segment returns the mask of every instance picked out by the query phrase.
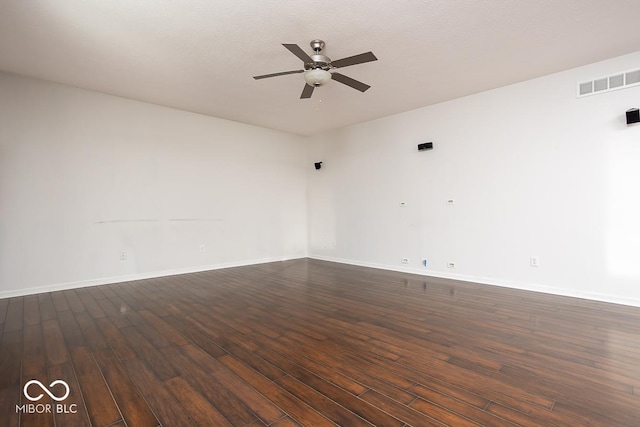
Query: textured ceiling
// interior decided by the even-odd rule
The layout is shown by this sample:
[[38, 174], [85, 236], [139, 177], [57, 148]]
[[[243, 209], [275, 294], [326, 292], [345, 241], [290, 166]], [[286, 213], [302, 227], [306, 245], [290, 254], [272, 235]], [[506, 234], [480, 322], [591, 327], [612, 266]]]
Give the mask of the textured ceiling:
[[[0, 0], [0, 70], [26, 75], [111, 94], [304, 135], [311, 134], [385, 116], [640, 50], [640, 0], [379, 0], [375, 1], [309, 0]], [[342, 68], [340, 72], [373, 86], [364, 94], [334, 81], [316, 91], [310, 100], [299, 100], [304, 83], [301, 73], [255, 81], [251, 76], [301, 68], [301, 61], [280, 44], [294, 42], [311, 54], [309, 42], [318, 37], [327, 43], [324, 53], [334, 60], [372, 50], [379, 61]]]

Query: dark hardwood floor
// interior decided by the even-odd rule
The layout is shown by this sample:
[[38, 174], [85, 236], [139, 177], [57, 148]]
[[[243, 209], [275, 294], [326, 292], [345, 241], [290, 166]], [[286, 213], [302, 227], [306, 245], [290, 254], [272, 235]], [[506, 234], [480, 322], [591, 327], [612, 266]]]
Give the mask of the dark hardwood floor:
[[[13, 426], [275, 426], [527, 426], [640, 426], [640, 309], [604, 303], [309, 260], [283, 262], [64, 291], [0, 300], [0, 425]], [[40, 400], [29, 401], [22, 390], [31, 379], [42, 383], [27, 386], [27, 395]], [[66, 388], [55, 380], [67, 382], [70, 395], [62, 400]]]

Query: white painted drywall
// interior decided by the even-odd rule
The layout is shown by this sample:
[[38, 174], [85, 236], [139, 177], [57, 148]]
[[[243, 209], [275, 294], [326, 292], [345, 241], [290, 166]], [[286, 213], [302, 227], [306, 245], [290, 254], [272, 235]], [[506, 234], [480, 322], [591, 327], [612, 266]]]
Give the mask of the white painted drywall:
[[[640, 68], [640, 52], [626, 56], [319, 135], [311, 138], [308, 161], [324, 161], [321, 171], [309, 170], [308, 196], [309, 257], [476, 281], [636, 305], [640, 305], [640, 125], [626, 126], [625, 110], [640, 106], [640, 86], [576, 99], [576, 82]], [[434, 144], [433, 151], [417, 152], [417, 144], [431, 140]], [[530, 267], [531, 256], [539, 256], [540, 267]], [[409, 258], [409, 264], [401, 264], [401, 257]], [[420, 265], [424, 257], [428, 262], [426, 269]], [[456, 263], [454, 269], [446, 267], [449, 261]]]
[[[159, 275], [306, 256], [307, 241], [306, 208], [306, 145], [302, 137], [210, 117], [8, 74], [0, 73], [0, 297]], [[120, 252], [125, 252], [126, 260], [120, 261]]]
[[[627, 56], [315, 136], [308, 142], [302, 137], [32, 79], [0, 73], [0, 297], [146, 277], [305, 256], [542, 291], [640, 305], [640, 125], [625, 126], [624, 110], [640, 106], [640, 87], [577, 99], [576, 82], [640, 67], [640, 52]], [[417, 143], [434, 141], [434, 151], [417, 152]], [[540, 256], [540, 267], [529, 267], [531, 255]], [[322, 170], [311, 169], [314, 161], [324, 161]], [[424, 257], [429, 261], [426, 269], [419, 264]]]

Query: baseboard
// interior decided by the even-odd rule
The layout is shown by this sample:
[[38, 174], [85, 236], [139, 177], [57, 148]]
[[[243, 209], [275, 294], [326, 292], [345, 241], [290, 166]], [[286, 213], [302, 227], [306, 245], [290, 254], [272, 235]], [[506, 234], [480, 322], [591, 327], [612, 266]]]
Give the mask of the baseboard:
[[422, 269], [373, 263], [362, 261], [314, 255], [308, 255], [308, 258], [351, 265], [408, 273], [418, 275], [463, 281], [509, 288], [577, 298], [595, 301], [638, 307], [640, 307], [640, 299], [624, 297], [613, 295], [582, 291], [564, 288], [553, 287], [537, 284], [516, 282], [489, 278], [435, 271], [426, 271]]
[[306, 258], [306, 255], [293, 255], [291, 256], [275, 257], [224, 263], [202, 266], [190, 267], [120, 276], [54, 284], [45, 286], [6, 291], [0, 292], [0, 299], [23, 296], [56, 291], [111, 284], [170, 276], [216, 270], [226, 268], [254, 265], [289, 260]]
[[457, 280], [483, 284], [571, 297], [637, 307], [640, 307], [640, 299], [630, 298], [613, 295], [546, 286], [538, 284], [522, 283], [489, 278], [435, 271], [426, 271], [416, 268], [388, 265], [355, 260], [313, 255], [291, 255], [293, 256], [274, 257], [217, 264], [151, 272], [130, 275], [55, 284], [45, 286], [6, 291], [0, 292], [0, 299], [64, 290], [162, 277], [216, 270], [227, 268], [262, 264], [266, 263], [306, 258], [321, 260], [345, 264], [440, 278]]

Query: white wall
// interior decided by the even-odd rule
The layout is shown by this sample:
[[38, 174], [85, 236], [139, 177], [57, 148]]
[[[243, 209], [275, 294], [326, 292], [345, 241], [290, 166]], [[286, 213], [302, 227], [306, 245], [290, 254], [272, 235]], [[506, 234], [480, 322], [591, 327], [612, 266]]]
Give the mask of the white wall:
[[[205, 116], [17, 76], [0, 73], [0, 298], [41, 291], [234, 265], [306, 256], [307, 240], [306, 209], [306, 144], [301, 137]], [[205, 245], [205, 253], [200, 253], [200, 245]], [[123, 250], [127, 260], [119, 260]]]
[[[309, 256], [318, 258], [576, 296], [640, 306], [640, 125], [626, 127], [625, 110], [640, 106], [640, 87], [632, 88], [576, 99], [576, 82], [640, 68], [640, 52], [623, 57], [319, 135], [311, 140], [308, 161], [324, 161], [322, 170], [309, 172], [308, 185]], [[434, 141], [433, 151], [417, 152], [417, 143]], [[530, 267], [530, 255], [540, 256], [540, 267]], [[426, 269], [419, 264], [424, 257], [429, 261]], [[408, 266], [400, 263], [402, 256], [410, 259]], [[455, 261], [455, 269], [447, 268], [448, 261]], [[447, 198], [456, 200], [453, 206], [446, 205]], [[407, 202], [405, 209], [398, 206], [402, 200]]]
[[[288, 134], [36, 80], [0, 73], [0, 297], [145, 277], [306, 256], [426, 274], [638, 305], [640, 296], [640, 125], [626, 127], [623, 111], [640, 105], [640, 87], [575, 99], [576, 82], [640, 67], [639, 53], [319, 135], [309, 140]], [[417, 143], [434, 141], [434, 151], [417, 152]], [[529, 267], [530, 255], [540, 256], [541, 267]], [[324, 161], [321, 171], [309, 168], [313, 161]], [[422, 258], [429, 260], [426, 269], [419, 264]], [[400, 263], [402, 256], [410, 259], [408, 266]], [[454, 270], [446, 267], [448, 261], [456, 262]], [[124, 250], [127, 260], [118, 259]]]

